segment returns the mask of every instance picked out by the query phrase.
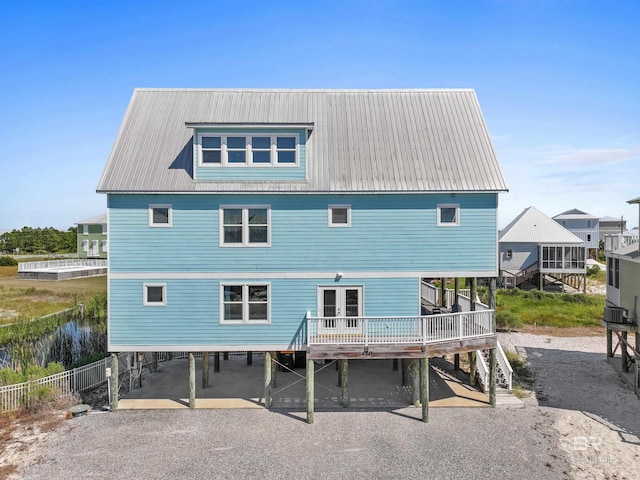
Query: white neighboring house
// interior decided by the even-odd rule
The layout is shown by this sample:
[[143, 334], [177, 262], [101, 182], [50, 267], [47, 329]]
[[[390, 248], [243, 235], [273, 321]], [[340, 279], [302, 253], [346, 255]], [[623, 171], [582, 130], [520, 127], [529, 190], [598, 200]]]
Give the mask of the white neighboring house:
[[532, 206], [527, 208], [499, 233], [499, 262], [500, 276], [504, 287], [518, 287], [525, 282], [537, 284], [542, 291], [544, 287], [545, 277], [549, 276], [562, 281], [570, 284], [575, 287], [584, 289], [586, 285], [586, 258], [584, 241]]
[[578, 237], [584, 242], [587, 252], [588, 258], [596, 259], [599, 246], [599, 217], [590, 214], [578, 209], [572, 209], [564, 212], [553, 217], [553, 219], [565, 228]]

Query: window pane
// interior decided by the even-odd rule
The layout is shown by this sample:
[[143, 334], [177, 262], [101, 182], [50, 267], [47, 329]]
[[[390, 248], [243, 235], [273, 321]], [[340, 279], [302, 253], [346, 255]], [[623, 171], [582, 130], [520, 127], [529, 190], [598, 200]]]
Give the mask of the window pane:
[[210, 163], [217, 164], [221, 163], [221, 152], [219, 151], [203, 151], [202, 154], [202, 162], [205, 163]]
[[258, 224], [267, 225], [267, 209], [249, 209], [248, 213], [249, 217], [249, 224]]
[[225, 225], [242, 225], [242, 209], [224, 209], [224, 221], [223, 219]]
[[268, 149], [272, 146], [271, 145], [270, 137], [252, 137], [252, 147], [255, 149]]
[[268, 226], [249, 226], [249, 243], [268, 243]]
[[271, 162], [271, 152], [269, 151], [254, 151], [253, 154], [253, 163], [267, 163], [267, 164]]
[[332, 224], [348, 224], [348, 209], [346, 208], [332, 208]]
[[217, 149], [221, 148], [221, 137], [202, 137], [202, 147], [205, 148], [217, 148]]
[[246, 138], [244, 137], [227, 137], [227, 148], [238, 148], [242, 149], [246, 148]]
[[279, 151], [278, 154], [278, 163], [295, 163], [295, 152], [293, 151]]
[[224, 320], [236, 320], [243, 321], [243, 306], [240, 302], [239, 304], [234, 303], [232, 304], [225, 304], [224, 307], [225, 312], [224, 315]]
[[255, 286], [251, 285], [248, 287], [249, 291], [249, 301], [256, 302], [254, 301], [267, 302], [267, 285], [259, 285]]
[[242, 285], [237, 285], [233, 286], [224, 286], [224, 302], [242, 302], [242, 293], [243, 289]]
[[228, 163], [245, 163], [246, 159], [246, 152], [244, 151], [228, 151]]
[[277, 137], [277, 148], [280, 149], [295, 149], [295, 137]]
[[267, 320], [267, 303], [253, 303], [249, 305], [249, 319], [254, 321], [259, 320]]
[[147, 286], [147, 303], [163, 303], [163, 292], [164, 288], [161, 286]]
[[169, 224], [169, 209], [164, 207], [160, 208], [154, 206], [152, 213], [152, 220], [154, 224]]
[[443, 223], [456, 223], [456, 210], [458, 209], [454, 208], [447, 207], [445, 208], [441, 208], [440, 211], [441, 215], [440, 222]]
[[224, 226], [224, 244], [238, 243], [242, 243], [242, 226]]

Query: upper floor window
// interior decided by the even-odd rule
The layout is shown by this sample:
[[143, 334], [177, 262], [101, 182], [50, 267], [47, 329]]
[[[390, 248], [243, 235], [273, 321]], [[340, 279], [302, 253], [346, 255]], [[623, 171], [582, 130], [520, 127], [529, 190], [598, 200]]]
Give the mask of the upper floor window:
[[88, 224], [84, 224], [83, 223], [82, 228], [83, 235], [88, 235], [89, 233], [89, 226]]
[[101, 224], [102, 232], [103, 235], [107, 235], [108, 233], [108, 228], [107, 224]]
[[220, 246], [270, 246], [270, 206], [221, 206], [220, 211]]
[[587, 220], [586, 223], [586, 227], [588, 228], [592, 228], [592, 222], [591, 220]]
[[143, 285], [143, 306], [166, 306], [166, 284], [162, 283], [154, 284], [149, 283]]
[[350, 205], [329, 205], [329, 227], [351, 227], [351, 210]]
[[200, 149], [199, 166], [295, 166], [298, 162], [298, 149], [299, 139], [298, 135], [289, 134], [275, 135], [253, 135], [249, 136], [237, 135], [200, 134]]
[[172, 227], [172, 209], [171, 205], [149, 205], [149, 227]]
[[459, 204], [437, 204], [437, 226], [459, 226]]

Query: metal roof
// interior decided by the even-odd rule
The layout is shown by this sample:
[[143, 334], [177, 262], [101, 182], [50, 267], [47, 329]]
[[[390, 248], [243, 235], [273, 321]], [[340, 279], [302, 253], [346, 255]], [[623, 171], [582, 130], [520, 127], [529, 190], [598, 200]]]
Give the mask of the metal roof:
[[627, 202], [627, 203], [632, 204], [640, 204], [640, 197], [639, 197], [632, 199], [628, 201]]
[[600, 217], [599, 222], [600, 224], [605, 223], [616, 223], [614, 222], [620, 223], [621, 221], [623, 222], [627, 222], [619, 217], [604, 216], [606, 217]]
[[532, 206], [527, 208], [521, 213], [506, 227], [500, 233], [498, 242], [521, 243], [550, 244], [565, 244], [580, 245], [585, 244], [581, 239], [534, 207]]
[[[98, 186], [98, 192], [317, 192], [507, 191], [506, 185], [474, 91], [469, 89], [453, 90], [309, 90], [195, 89], [135, 89]], [[193, 176], [192, 129], [188, 127], [195, 124], [314, 124], [307, 143], [307, 169], [305, 181], [194, 181]]]
[[553, 217], [554, 220], [597, 220], [600, 218], [585, 212], [578, 209], [572, 209], [564, 212]]
[[76, 225], [91, 224], [106, 224], [107, 222], [107, 214], [104, 214], [97, 216], [86, 219], [81, 221], [75, 222]]

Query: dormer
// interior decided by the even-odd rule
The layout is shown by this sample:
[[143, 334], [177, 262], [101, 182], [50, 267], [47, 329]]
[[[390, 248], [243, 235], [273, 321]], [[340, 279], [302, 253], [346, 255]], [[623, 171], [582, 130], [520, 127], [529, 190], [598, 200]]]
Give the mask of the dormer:
[[235, 124], [193, 123], [187, 122], [186, 127], [193, 129], [193, 171], [195, 181], [256, 180], [261, 181], [306, 180], [307, 143], [313, 130], [313, 123], [297, 124]]

